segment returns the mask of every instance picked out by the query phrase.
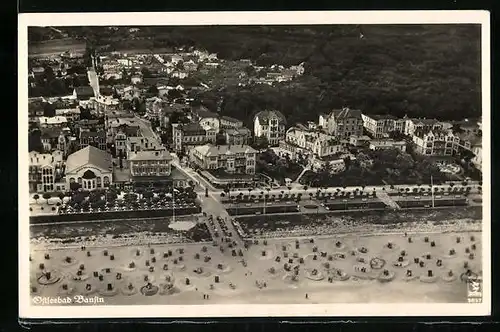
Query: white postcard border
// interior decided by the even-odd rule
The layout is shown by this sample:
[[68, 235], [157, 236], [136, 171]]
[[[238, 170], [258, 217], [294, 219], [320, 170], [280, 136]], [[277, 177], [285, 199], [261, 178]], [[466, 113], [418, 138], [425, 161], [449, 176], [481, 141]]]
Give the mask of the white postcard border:
[[[18, 32], [18, 101], [19, 151], [18, 155], [19, 185], [18, 191], [19, 197], [19, 313], [21, 318], [148, 318], [249, 317], [255, 316], [266, 317], [337, 316], [483, 316], [491, 314], [491, 227], [490, 223], [491, 201], [490, 130], [490, 62], [490, 15], [487, 11], [328, 11], [312, 12], [204, 12], [150, 13], [68, 13], [20, 14]], [[26, 133], [28, 125], [28, 115], [27, 106], [28, 92], [27, 85], [28, 69], [27, 30], [28, 26], [91, 26], [104, 25], [108, 26], [159, 25], [276, 25], [361, 24], [453, 24], [451, 23], [481, 24], [481, 53], [482, 76], [483, 156], [483, 212], [484, 218], [482, 235], [483, 251], [482, 255], [483, 273], [483, 302], [478, 304], [390, 303], [343, 304], [257, 305], [172, 305], [74, 306], [32, 306], [29, 290], [29, 240], [28, 185], [28, 142]]]

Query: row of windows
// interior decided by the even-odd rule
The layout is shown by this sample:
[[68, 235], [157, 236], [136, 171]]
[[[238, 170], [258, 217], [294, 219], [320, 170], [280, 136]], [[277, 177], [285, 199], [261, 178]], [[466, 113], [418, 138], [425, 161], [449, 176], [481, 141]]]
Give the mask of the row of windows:
[[54, 180], [53, 176], [43, 176], [42, 178], [42, 182], [45, 183], [53, 183], [54, 181]]
[[167, 173], [170, 171], [168, 167], [133, 167], [133, 171], [137, 173]]
[[[105, 184], [109, 184], [110, 180], [108, 176], [104, 176], [103, 179], [103, 180]], [[76, 181], [80, 184], [82, 184], [82, 178], [80, 177], [78, 177]], [[96, 179], [98, 184], [100, 184], [102, 180], [101, 181], [101, 177], [97, 177]], [[70, 183], [74, 183], [75, 182], [75, 178], [71, 177], [70, 179]]]
[[42, 175], [49, 175], [53, 174], [53, 170], [50, 168], [45, 168], [43, 169], [42, 170]]

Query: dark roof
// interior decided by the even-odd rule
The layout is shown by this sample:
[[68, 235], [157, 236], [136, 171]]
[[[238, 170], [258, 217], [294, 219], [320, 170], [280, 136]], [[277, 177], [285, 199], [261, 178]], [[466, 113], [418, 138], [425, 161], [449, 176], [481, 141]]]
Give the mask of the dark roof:
[[77, 96], [78, 99], [89, 99], [90, 97], [94, 97], [94, 90], [89, 86], [78, 86], [80, 87], [76, 87], [75, 89]]
[[260, 121], [264, 120], [265, 121], [269, 120], [270, 117], [275, 116], [281, 121], [285, 123], [286, 125], [286, 119], [284, 115], [279, 111], [275, 110], [267, 110], [259, 112], [254, 116], [254, 120], [258, 117]]
[[394, 120], [397, 118], [395, 117], [387, 114], [385, 115], [375, 114], [377, 115], [366, 115], [369, 117], [375, 120]]
[[61, 130], [60, 129], [52, 128], [42, 128], [41, 133], [41, 138], [46, 139], [56, 138], [61, 134]]
[[361, 119], [362, 115], [362, 113], [360, 110], [356, 110], [345, 107], [339, 110], [333, 110], [332, 113], [335, 118], [335, 119], [339, 119], [356, 118]]
[[416, 124], [421, 124], [425, 126], [428, 126], [437, 124], [440, 122], [436, 119], [432, 119], [420, 118], [415, 118], [411, 120]]
[[106, 136], [106, 134], [104, 130], [101, 130], [96, 132], [94, 131], [82, 131], [80, 134], [80, 138], [93, 137], [98, 137], [105, 138]]
[[187, 123], [189, 124], [184, 124], [180, 126], [180, 129], [186, 134], [194, 134], [201, 133], [205, 134], [205, 131], [202, 126], [198, 123]]
[[234, 122], [243, 122], [240, 120], [232, 117], [226, 116], [222, 116], [222, 120], [223, 119], [227, 121]]
[[84, 179], [92, 179], [96, 178], [96, 177], [95, 173], [91, 170], [86, 170], [88, 171], [85, 171], [82, 177]]
[[110, 87], [101, 87], [99, 88], [99, 92], [101, 95], [108, 96], [112, 96], [114, 93], [114, 89]]
[[195, 108], [192, 111], [197, 117], [202, 118], [218, 117], [218, 114], [210, 111], [205, 107], [203, 106], [199, 106], [201, 107]]

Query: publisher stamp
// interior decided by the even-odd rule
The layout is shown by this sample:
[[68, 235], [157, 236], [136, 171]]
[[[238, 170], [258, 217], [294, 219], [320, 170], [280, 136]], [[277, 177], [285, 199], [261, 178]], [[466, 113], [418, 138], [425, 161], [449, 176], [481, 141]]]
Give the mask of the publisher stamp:
[[482, 302], [483, 294], [483, 282], [482, 278], [478, 276], [479, 277], [472, 277], [468, 279], [467, 284], [467, 294], [468, 302], [471, 303], [480, 303]]

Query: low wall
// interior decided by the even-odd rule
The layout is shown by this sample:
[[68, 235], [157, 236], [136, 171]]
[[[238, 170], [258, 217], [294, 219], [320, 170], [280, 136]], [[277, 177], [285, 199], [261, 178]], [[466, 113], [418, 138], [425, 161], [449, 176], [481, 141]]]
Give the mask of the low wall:
[[[239, 207], [237, 208], [233, 207], [227, 208], [228, 215], [243, 215], [260, 214], [264, 214], [264, 207], [260, 206], [255, 206], [251, 207]], [[270, 205], [265, 208], [265, 214], [287, 213], [296, 212], [300, 212], [299, 208], [295, 205], [284, 206], [286, 205], [274, 206]]]
[[[57, 222], [80, 221], [108, 220], [115, 219], [130, 219], [145, 218], [168, 217], [173, 215], [173, 209], [164, 209], [160, 210], [148, 210], [126, 211], [114, 211], [102, 212], [84, 213], [72, 214], [50, 215], [30, 216], [30, 224]], [[177, 216], [201, 213], [201, 207], [196, 207], [175, 209], [175, 215]]]

